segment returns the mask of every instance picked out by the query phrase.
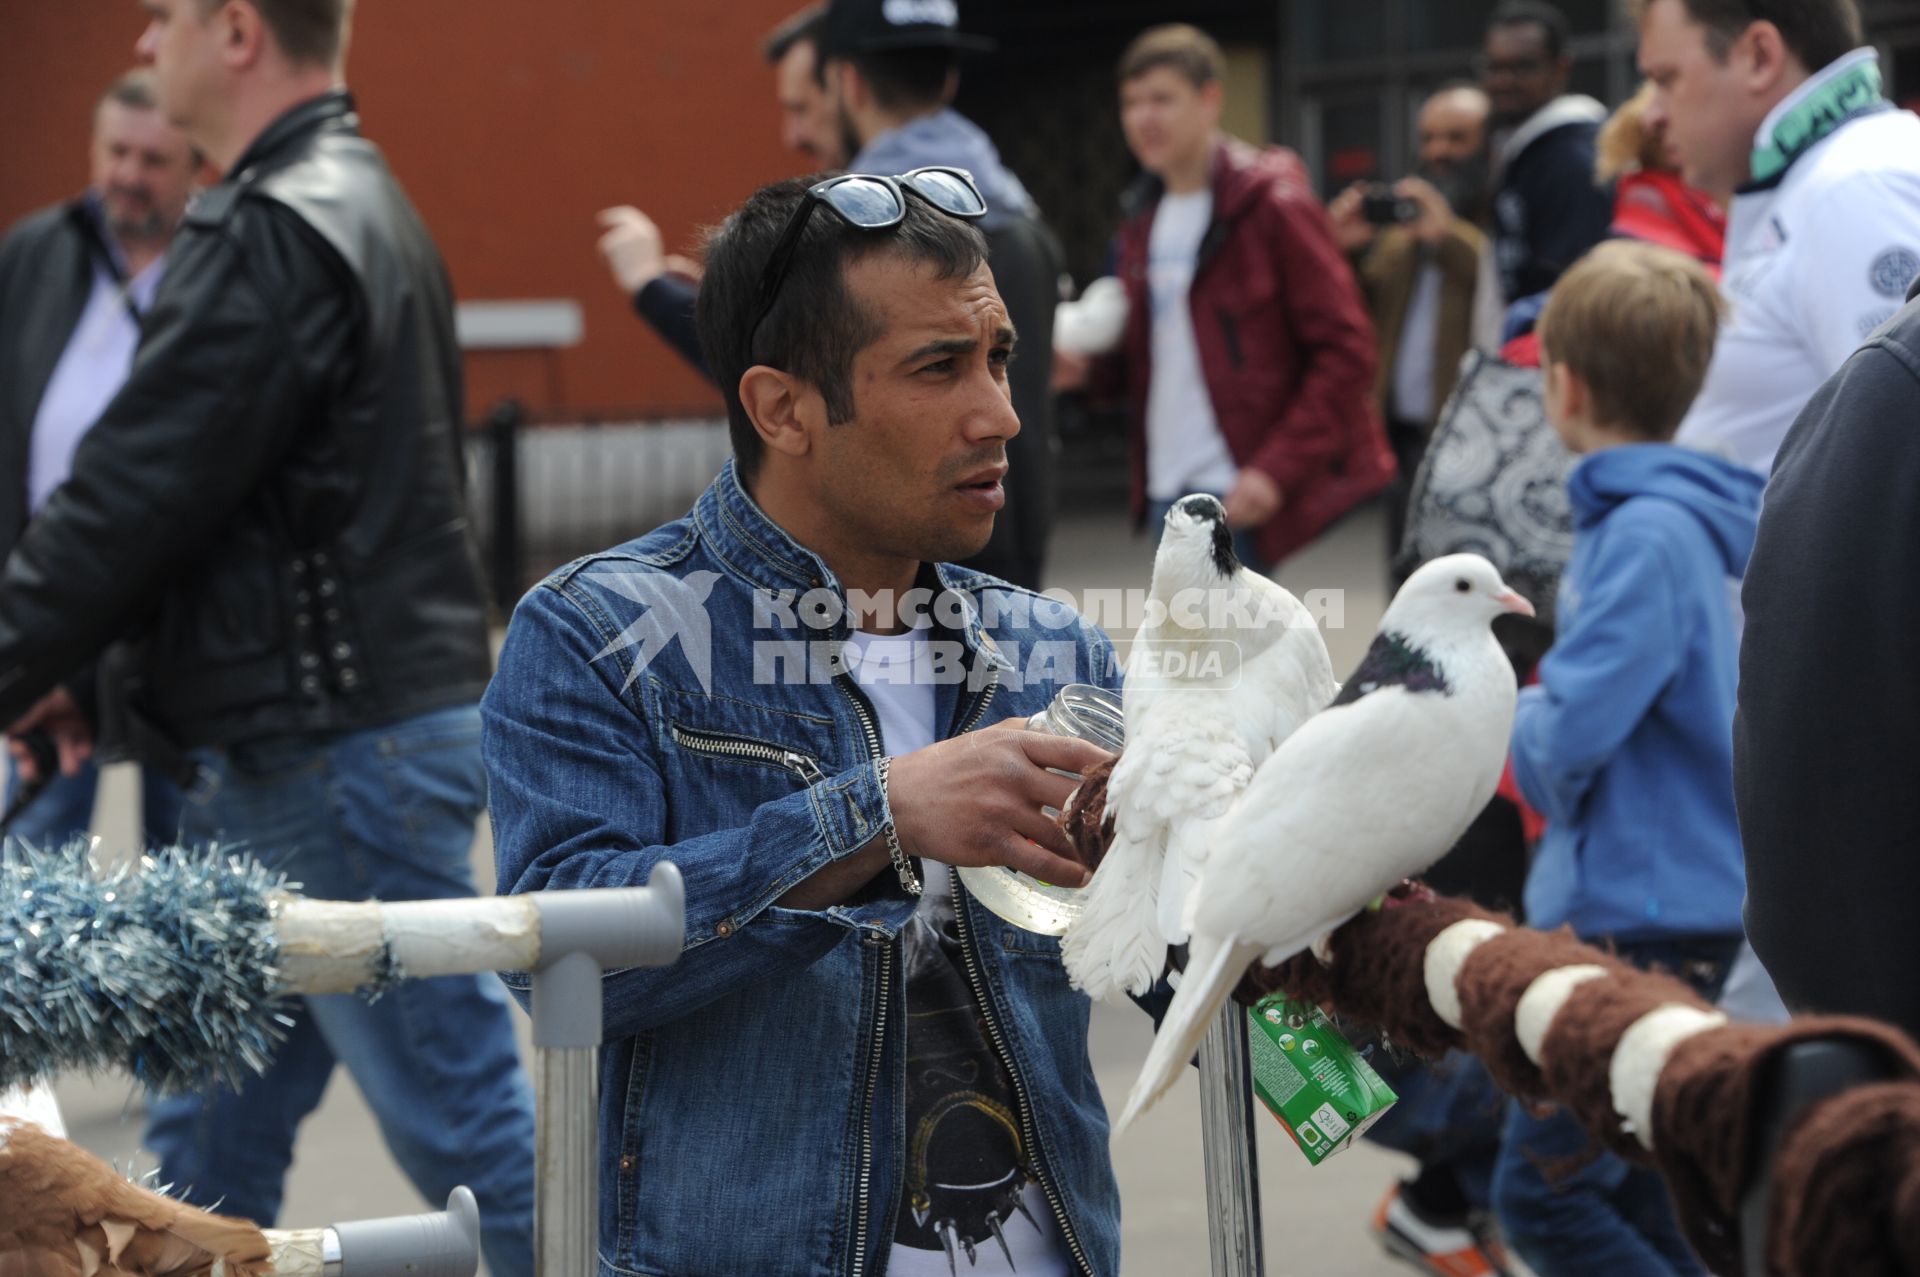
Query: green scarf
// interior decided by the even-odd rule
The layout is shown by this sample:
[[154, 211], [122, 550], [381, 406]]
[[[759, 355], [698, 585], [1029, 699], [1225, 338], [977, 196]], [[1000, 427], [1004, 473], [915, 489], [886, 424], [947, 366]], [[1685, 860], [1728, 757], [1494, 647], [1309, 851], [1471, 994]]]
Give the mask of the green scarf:
[[1767, 143], [1751, 152], [1752, 184], [1761, 186], [1777, 180], [1799, 156], [1856, 116], [1884, 108], [1882, 81], [1877, 59], [1866, 59], [1816, 88], [1776, 121]]

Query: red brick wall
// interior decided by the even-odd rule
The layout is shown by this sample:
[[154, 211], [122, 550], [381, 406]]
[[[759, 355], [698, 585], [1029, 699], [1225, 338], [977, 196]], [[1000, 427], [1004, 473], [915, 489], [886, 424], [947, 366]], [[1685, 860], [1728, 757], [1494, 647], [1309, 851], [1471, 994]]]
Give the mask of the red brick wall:
[[[771, 75], [758, 54], [759, 39], [800, 0], [557, 0], [361, 0], [348, 72], [369, 135], [378, 141], [431, 227], [448, 261], [461, 299], [574, 298], [585, 308], [586, 338], [549, 369], [538, 359], [506, 354], [478, 354], [469, 361], [469, 398], [476, 415], [498, 394], [516, 392], [538, 407], [580, 412], [718, 412], [718, 397], [630, 313], [593, 251], [596, 210], [613, 203], [636, 203], [661, 222], [670, 250], [689, 248], [697, 227], [719, 218], [757, 184], [798, 171], [801, 160], [779, 148]], [[83, 187], [90, 104], [129, 65], [143, 19], [134, 0], [16, 0], [5, 5], [0, 70], [8, 108], [0, 117], [0, 224]]]

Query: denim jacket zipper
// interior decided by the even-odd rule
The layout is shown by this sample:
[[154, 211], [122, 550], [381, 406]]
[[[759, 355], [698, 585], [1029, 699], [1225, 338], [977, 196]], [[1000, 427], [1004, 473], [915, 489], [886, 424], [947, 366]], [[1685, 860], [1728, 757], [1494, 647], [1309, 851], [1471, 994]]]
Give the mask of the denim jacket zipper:
[[[873, 1149], [871, 1119], [883, 1058], [884, 1037], [890, 1008], [893, 945], [890, 941], [882, 950], [876, 1006], [876, 1021], [863, 1101], [860, 1165], [856, 1205], [857, 1215], [851, 1271], [854, 1277], [864, 1274], [871, 1220]], [[842, 673], [833, 678], [856, 711], [871, 758], [883, 757], [883, 745], [868, 702], [848, 674]], [[970, 731], [981, 721], [993, 701], [999, 685], [998, 670], [990, 670], [988, 685], [958, 734]], [[1064, 1235], [1068, 1238], [1082, 1271], [1092, 1273], [1066, 1219], [1065, 1212], [1050, 1186], [1045, 1188]], [[967, 968], [977, 996], [985, 1006], [970, 952]], [[1017, 1075], [1013, 1076], [1023, 1115], [1028, 1111]], [[997, 1028], [993, 1029], [997, 1048], [1005, 1060], [1005, 1048], [998, 1045]], [[1037, 1148], [1030, 1133], [1028, 1147]], [[994, 1024], [990, 1011], [987, 1017], [990, 1027]], [[960, 924], [964, 938], [965, 923]]]
[[714, 756], [749, 760], [784, 768], [797, 774], [810, 785], [827, 779], [817, 761], [809, 755], [746, 737], [692, 730], [669, 723], [669, 734], [676, 744], [693, 751]]
[[[1014, 1088], [1024, 1147], [1029, 1151], [1037, 1177], [1079, 1271], [1090, 1275], [1094, 1271], [1073, 1229], [1061, 1197], [1050, 1178], [1027, 1090], [1001, 1035], [998, 1018], [988, 1000], [967, 915], [965, 894], [956, 870], [949, 868], [955, 903], [955, 915], [968, 981], [986, 1024], [990, 1040], [1008, 1073]], [[999, 685], [998, 670], [992, 670], [982, 697], [959, 731], [970, 731], [982, 721], [992, 703]]]
[[1001, 1033], [998, 1017], [988, 997], [976, 954], [976, 944], [967, 917], [967, 898], [956, 870], [950, 869], [952, 890], [954, 894], [956, 922], [968, 980], [988, 1030], [988, 1036], [1012, 1081], [1024, 1147], [1028, 1150], [1033, 1169], [1075, 1263], [1077, 1272], [1091, 1276], [1094, 1271], [1068, 1217], [1062, 1197], [1053, 1183], [1039, 1137], [1027, 1088]]
[[[872, 1211], [872, 1172], [874, 1157], [872, 1125], [872, 1114], [882, 1065], [885, 1034], [890, 1012], [893, 943], [889, 940], [881, 948], [873, 1034], [861, 1116], [860, 1168], [856, 1194], [856, 1222], [851, 1271], [854, 1277], [861, 1277], [865, 1270]], [[869, 704], [849, 675], [843, 672], [835, 675], [833, 680], [847, 697], [855, 712], [871, 759], [880, 759], [884, 753], [881, 737]]]

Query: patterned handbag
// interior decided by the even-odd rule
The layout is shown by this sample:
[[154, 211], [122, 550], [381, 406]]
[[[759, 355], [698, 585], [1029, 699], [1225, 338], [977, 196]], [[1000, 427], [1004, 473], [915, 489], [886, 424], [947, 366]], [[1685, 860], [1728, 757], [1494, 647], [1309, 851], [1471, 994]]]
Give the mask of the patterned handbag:
[[1491, 560], [1511, 586], [1535, 604], [1540, 622], [1552, 626], [1558, 582], [1573, 549], [1573, 527], [1565, 480], [1577, 458], [1564, 447], [1545, 415], [1542, 396], [1544, 377], [1540, 369], [1517, 366], [1475, 350], [1464, 357], [1459, 381], [1443, 409], [1413, 483], [1406, 532], [1395, 559], [1395, 570], [1407, 574], [1428, 560], [1451, 553], [1476, 552]]

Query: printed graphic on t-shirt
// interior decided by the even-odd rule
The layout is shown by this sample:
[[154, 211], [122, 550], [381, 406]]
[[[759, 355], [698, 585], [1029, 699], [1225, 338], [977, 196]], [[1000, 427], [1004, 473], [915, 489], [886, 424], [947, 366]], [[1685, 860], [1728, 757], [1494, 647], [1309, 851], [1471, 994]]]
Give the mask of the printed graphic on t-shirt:
[[[924, 902], [903, 935], [907, 977], [907, 1156], [891, 1271], [1049, 1274], [1063, 1271], [1056, 1229], [1047, 1215], [1021, 1131], [1012, 1081], [990, 1041], [963, 970], [951, 895]], [[929, 1263], [914, 1263], [906, 1251], [928, 1252]]]

